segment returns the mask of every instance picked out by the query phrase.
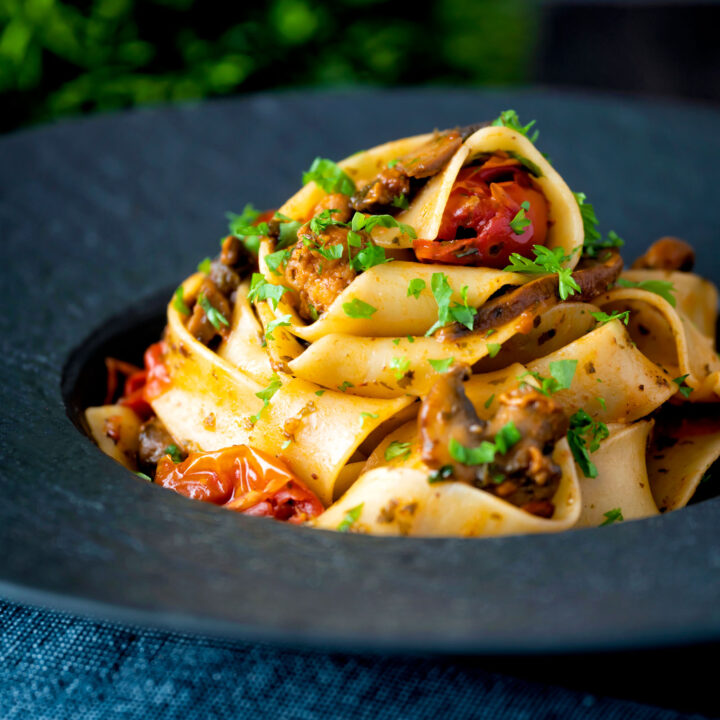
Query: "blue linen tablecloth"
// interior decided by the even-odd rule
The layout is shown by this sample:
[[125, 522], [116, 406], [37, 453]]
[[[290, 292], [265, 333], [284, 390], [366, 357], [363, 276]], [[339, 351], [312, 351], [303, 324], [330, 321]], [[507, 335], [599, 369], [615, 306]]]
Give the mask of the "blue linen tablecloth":
[[587, 720], [674, 720], [703, 717], [513, 678], [450, 659], [331, 654], [283, 649], [261, 644], [248, 644], [116, 625], [0, 601], [0, 719], [45, 720], [115, 718], [206, 720], [213, 718], [279, 718], [290, 720], [309, 720], [333, 718], [435, 720], [438, 716], [462, 719], [505, 720], [509, 718], [533, 720], [576, 718]]

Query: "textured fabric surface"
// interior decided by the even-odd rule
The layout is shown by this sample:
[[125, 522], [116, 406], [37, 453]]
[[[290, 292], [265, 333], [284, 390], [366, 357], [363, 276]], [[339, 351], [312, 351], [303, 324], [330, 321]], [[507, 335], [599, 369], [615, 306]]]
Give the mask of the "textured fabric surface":
[[0, 719], [141, 719], [279, 718], [291, 720], [313, 720], [323, 718], [393, 719], [480, 718], [484, 720], [581, 718], [585, 720], [673, 720], [702, 717], [527, 681], [486, 671], [466, 663], [445, 659], [328, 655], [129, 628], [0, 602]]

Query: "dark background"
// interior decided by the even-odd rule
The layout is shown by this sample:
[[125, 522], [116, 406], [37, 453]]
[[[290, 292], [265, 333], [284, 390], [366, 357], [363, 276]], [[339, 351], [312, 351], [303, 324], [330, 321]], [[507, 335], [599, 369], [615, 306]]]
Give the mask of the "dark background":
[[319, 87], [441, 85], [483, 87], [537, 84], [582, 87], [720, 101], [720, 55], [717, 29], [720, 25], [720, 5], [712, 2], [544, 2], [525, 0], [417, 0], [411, 4], [387, 0], [275, 0], [249, 3], [197, 0], [0, 0], [0, 132], [69, 115], [289, 87]]

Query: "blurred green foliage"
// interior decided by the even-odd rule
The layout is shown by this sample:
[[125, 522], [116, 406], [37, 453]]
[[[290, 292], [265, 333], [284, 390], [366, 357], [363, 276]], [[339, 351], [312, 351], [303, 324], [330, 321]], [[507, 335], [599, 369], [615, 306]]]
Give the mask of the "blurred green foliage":
[[418, 0], [410, 6], [391, 0], [274, 0], [249, 4], [203, 0], [0, 0], [0, 129], [5, 130], [31, 123], [84, 112], [293, 86], [346, 86], [356, 84], [403, 85], [437, 83], [488, 85], [521, 83], [527, 79], [536, 41], [537, 11], [529, 0]]

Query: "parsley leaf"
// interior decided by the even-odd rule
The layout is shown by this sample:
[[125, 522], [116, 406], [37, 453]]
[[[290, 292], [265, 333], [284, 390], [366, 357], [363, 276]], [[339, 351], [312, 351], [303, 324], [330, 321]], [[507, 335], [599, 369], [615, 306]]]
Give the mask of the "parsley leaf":
[[134, 474], [138, 477], [147, 481], [152, 482], [154, 481], [151, 477], [144, 473], [139, 471], [134, 471], [133, 475]]
[[648, 291], [657, 294], [662, 297], [674, 307], [676, 306], [676, 299], [672, 293], [675, 289], [673, 283], [667, 281], [655, 280], [650, 280], [634, 282], [621, 277], [616, 280], [616, 285], [621, 287], [630, 288], [636, 288]]
[[319, 397], [321, 397], [325, 392], [324, 388], [319, 390], [315, 391], [315, 394]]
[[607, 238], [603, 239], [598, 228], [599, 222], [594, 210], [593, 205], [587, 201], [587, 197], [584, 193], [579, 192], [573, 194], [579, 207], [583, 224], [584, 236], [583, 253], [590, 257], [596, 257], [600, 250], [624, 246], [624, 240], [618, 236], [615, 231], [609, 231]]
[[351, 221], [351, 227], [352, 231], [357, 232], [364, 230], [369, 233], [377, 226], [381, 226], [387, 228], [399, 228], [401, 234], [406, 235], [412, 239], [416, 239], [417, 236], [415, 230], [409, 225], [398, 222], [395, 218], [390, 215], [366, 215], [356, 211]]
[[360, 415], [364, 422], [365, 419], [378, 419], [379, 415], [376, 413], [365, 412], [361, 412]]
[[490, 358], [494, 358], [499, 352], [502, 346], [501, 344], [495, 343], [487, 343], [488, 354]]
[[419, 278], [414, 278], [410, 280], [407, 291], [407, 297], [412, 296], [418, 299], [421, 293], [426, 287], [426, 283], [423, 279]]
[[622, 512], [620, 508], [616, 508], [604, 513], [605, 520], [600, 524], [600, 527], [610, 525], [616, 522], [625, 520], [624, 519]]
[[574, 458], [585, 476], [591, 478], [597, 477], [598, 472], [596, 467], [590, 459], [590, 453], [596, 451], [600, 446], [600, 442], [609, 436], [609, 432], [605, 423], [593, 421], [585, 410], [580, 409], [570, 417], [570, 425], [567, 435], [568, 442]]
[[342, 392], [346, 392], [347, 388], [354, 387], [353, 383], [344, 380], [342, 384], [338, 386], [338, 390]]
[[262, 412], [268, 405], [270, 400], [274, 395], [282, 386], [282, 382], [277, 374], [273, 374], [268, 385], [262, 390], [254, 394], [263, 401], [263, 406], [256, 415], [250, 417], [250, 419], [253, 424], [258, 421]]
[[267, 300], [273, 309], [277, 309], [278, 303], [288, 288], [281, 285], [275, 285], [267, 282], [261, 273], [253, 273], [251, 281], [251, 285], [247, 295], [248, 300], [254, 300], [258, 301]]
[[[354, 270], [365, 271], [377, 265], [390, 262], [394, 259], [386, 257], [385, 251], [382, 247], [369, 243], [366, 247], [361, 250], [352, 258], [350, 263]], [[348, 239], [352, 232], [348, 234]]]
[[521, 434], [512, 421], [502, 427], [495, 437], [494, 442], [482, 441], [479, 447], [469, 448], [464, 446], [454, 438], [450, 438], [449, 451], [452, 458], [464, 465], [475, 465], [488, 464], [494, 461], [496, 453], [504, 454], [522, 438]]
[[206, 257], [198, 264], [197, 268], [198, 272], [200, 272], [206, 275], [210, 274], [211, 268], [211, 258]]
[[228, 226], [230, 233], [238, 237], [242, 238], [245, 245], [249, 251], [256, 255], [258, 254], [260, 237], [267, 235], [269, 231], [267, 222], [258, 223], [257, 225], [253, 224], [261, 214], [260, 211], [256, 210], [251, 204], [247, 204], [240, 215], [227, 211], [226, 216], [229, 222]]
[[328, 260], [336, 260], [342, 257], [344, 249], [342, 244], [333, 244], [335, 245], [317, 246], [315, 249], [321, 256]]
[[678, 385], [679, 391], [682, 396], [687, 399], [693, 391], [694, 389], [685, 382], [689, 374], [686, 374], [673, 379], [673, 382]]
[[469, 307], [467, 299], [468, 287], [464, 286], [461, 292], [463, 300], [462, 304], [456, 302], [451, 304], [451, 299], [453, 292], [446, 275], [442, 272], [431, 275], [431, 290], [438, 306], [438, 321], [426, 332], [426, 336], [430, 336], [438, 329], [453, 321], [461, 323], [472, 331], [474, 317], [478, 311], [474, 308]]
[[205, 313], [210, 322], [217, 330], [221, 330], [223, 325], [225, 326], [229, 326], [229, 322], [225, 316], [212, 305], [204, 294], [202, 292], [198, 297], [198, 303]]
[[348, 532], [360, 517], [365, 503], [362, 503], [348, 510], [336, 529], [341, 532]]
[[340, 193], [350, 196], [355, 192], [356, 188], [355, 184], [351, 178], [335, 163], [327, 158], [316, 157], [313, 162], [309, 170], [303, 173], [302, 180], [304, 186], [314, 180], [326, 193]]
[[537, 121], [533, 120], [525, 126], [521, 125], [519, 118], [515, 110], [510, 109], [505, 111], [501, 112], [500, 116], [491, 123], [492, 126], [504, 126], [516, 131], [527, 137], [534, 144], [539, 136], [539, 131], [535, 130], [532, 135], [528, 134]]
[[405, 459], [411, 454], [411, 443], [409, 442], [392, 441], [385, 450], [384, 455], [386, 462], [397, 458]]
[[409, 207], [409, 202], [407, 197], [405, 194], [401, 194], [401, 195], [394, 197], [391, 204], [395, 207], [399, 208], [406, 211]]
[[265, 257], [265, 261], [268, 267], [273, 274], [278, 275], [282, 274], [278, 268], [286, 263], [291, 253], [289, 250], [279, 250], [269, 254]]
[[175, 291], [172, 303], [173, 308], [178, 312], [183, 315], [189, 316], [191, 314], [191, 310], [186, 303], [184, 297], [184, 289], [181, 284]]
[[443, 481], [453, 476], [453, 467], [450, 465], [444, 465], [438, 469], [431, 472], [428, 476], [428, 483], [431, 484]]
[[171, 444], [164, 449], [164, 453], [170, 456], [172, 460], [175, 464], [182, 462], [183, 458], [180, 450], [177, 445]]
[[493, 393], [486, 401], [484, 404], [485, 409], [489, 409], [495, 397], [495, 393]]
[[393, 372], [397, 380], [401, 380], [407, 373], [410, 367], [410, 362], [407, 357], [392, 357], [390, 361], [390, 368]]
[[345, 313], [348, 317], [356, 319], [366, 319], [371, 317], [378, 310], [375, 307], [355, 297], [351, 302], [345, 303], [342, 306]]
[[442, 359], [428, 359], [429, 363], [436, 372], [441, 373], [445, 373], [449, 370], [452, 365], [454, 361], [453, 357]]
[[280, 250], [295, 244], [298, 239], [297, 234], [302, 224], [301, 222], [288, 219], [287, 221], [284, 221], [279, 224], [279, 233], [276, 248]]
[[[333, 218], [333, 215], [341, 212], [337, 209], [326, 209], [313, 217], [310, 221], [309, 226], [311, 231], [317, 235], [323, 234], [327, 228], [334, 225], [343, 226], [347, 224]], [[307, 243], [304, 238], [303, 242]]]
[[522, 235], [526, 229], [531, 225], [531, 220], [526, 217], [526, 211], [529, 211], [530, 205], [528, 201], [525, 201], [521, 203], [520, 209], [513, 219], [509, 223], [510, 227], [516, 235]]
[[544, 377], [535, 371], [530, 371], [520, 376], [519, 380], [526, 375], [530, 375], [536, 379], [540, 385], [537, 390], [543, 394], [549, 396], [561, 390], [565, 390], [570, 388], [577, 366], [578, 360], [574, 359], [572, 360], [564, 360], [554, 361], [549, 364], [549, 368], [551, 377]]
[[274, 338], [272, 332], [278, 327], [287, 326], [291, 325], [291, 314], [283, 314], [269, 322], [266, 329], [265, 336], [266, 339], [273, 340]]
[[630, 312], [629, 310], [624, 312], [614, 311], [610, 314], [601, 311], [597, 312], [590, 312], [590, 315], [601, 325], [616, 319], [621, 320], [626, 325], [628, 325]]
[[532, 247], [536, 257], [533, 261], [517, 253], [511, 253], [510, 258], [511, 264], [503, 269], [507, 271], [536, 274], [557, 273], [559, 280], [558, 292], [561, 299], [565, 300], [570, 295], [580, 291], [580, 287], [572, 276], [572, 270], [567, 267], [563, 267], [563, 263], [571, 258], [563, 254], [562, 248], [557, 247], [552, 250], [544, 246], [536, 245]]

